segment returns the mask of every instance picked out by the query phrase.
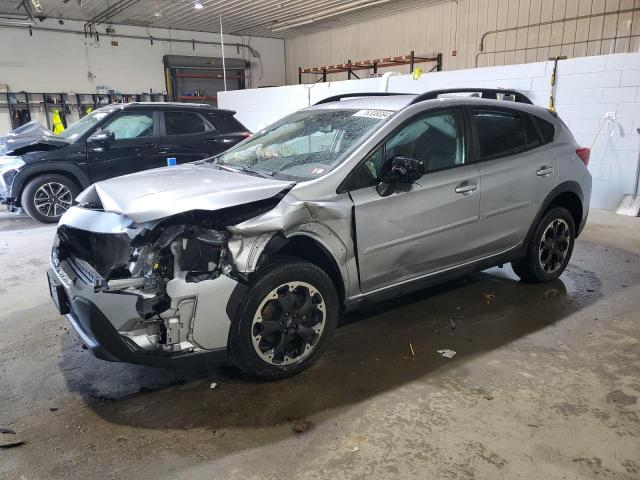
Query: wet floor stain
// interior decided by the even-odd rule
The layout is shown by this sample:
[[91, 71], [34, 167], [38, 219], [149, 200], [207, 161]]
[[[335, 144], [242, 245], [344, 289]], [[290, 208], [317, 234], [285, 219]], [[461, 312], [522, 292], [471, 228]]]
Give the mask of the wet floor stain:
[[629, 406], [637, 404], [638, 398], [636, 395], [629, 395], [625, 393], [621, 390], [617, 389], [608, 393], [606, 398], [607, 402], [613, 403], [617, 404], [621, 406]]
[[[513, 419], [521, 437], [536, 446], [555, 423], [592, 422], [613, 438], [635, 439], [637, 389], [633, 391], [633, 361], [639, 357], [622, 331], [601, 313], [590, 315], [591, 308], [612, 301], [621, 281], [633, 289], [640, 281], [636, 258], [624, 252], [581, 243], [567, 272], [557, 281], [543, 286], [519, 283], [509, 268], [495, 269], [371, 306], [345, 317], [330, 348], [315, 367], [293, 379], [272, 383], [254, 382], [231, 367], [183, 365], [170, 370], [98, 361], [85, 351], [75, 335], [59, 329], [47, 304], [13, 313], [6, 318], [17, 325], [26, 318], [42, 319], [37, 324], [21, 326], [25, 338], [35, 337], [37, 327], [53, 338], [49, 349], [12, 355], [12, 362], [40, 361], [33, 378], [23, 379], [15, 372], [9, 381], [17, 390], [9, 397], [15, 413], [33, 396], [47, 395], [49, 385], [59, 381], [69, 394], [26, 414], [17, 426], [29, 441], [15, 457], [19, 468], [52, 479], [76, 471], [76, 478], [90, 478], [106, 468], [117, 479], [145, 471], [159, 473], [162, 464], [171, 473], [181, 465], [203, 465], [228, 459], [265, 457], [269, 470], [286, 476], [277, 459], [284, 447], [306, 461], [307, 466], [293, 456], [291, 470], [309, 478], [324, 478], [318, 472], [347, 472], [356, 467], [367, 478], [410, 478], [410, 466], [427, 469], [421, 478], [515, 478], [514, 469], [523, 461], [512, 453], [518, 450], [517, 442], [508, 450], [482, 428], [478, 434], [488, 438], [471, 438], [476, 428], [452, 430], [453, 418], [475, 410], [498, 418], [522, 411], [522, 418]], [[581, 350], [594, 349], [601, 357], [598, 378], [610, 387], [600, 395], [598, 405], [589, 404], [579, 386], [563, 391], [562, 375], [581, 367]], [[577, 453], [563, 460], [582, 475], [608, 475], [617, 470], [631, 476], [637, 465], [631, 460], [614, 465], [603, 455]], [[627, 365], [619, 365], [607, 342], [618, 342]], [[445, 348], [457, 352], [453, 358], [445, 358], [436, 352]], [[235, 466], [236, 478], [244, 478], [243, 460]], [[43, 465], [32, 465], [30, 458], [45, 458]], [[615, 267], [633, 265], [622, 275]], [[297, 433], [297, 424], [314, 426]], [[541, 391], [549, 392], [547, 398], [538, 396]]]

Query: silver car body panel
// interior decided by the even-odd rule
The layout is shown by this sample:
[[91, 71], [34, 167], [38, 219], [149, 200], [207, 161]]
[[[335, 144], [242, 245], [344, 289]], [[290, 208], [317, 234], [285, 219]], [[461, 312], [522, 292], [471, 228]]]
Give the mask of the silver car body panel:
[[76, 200], [81, 203], [98, 197], [105, 211], [125, 215], [135, 223], [143, 223], [194, 210], [218, 210], [271, 197], [291, 186], [292, 182], [281, 181], [261, 178], [214, 168], [209, 164], [185, 164], [179, 166], [150, 170], [96, 183], [80, 194]]
[[182, 278], [173, 279], [167, 285], [167, 293], [172, 299], [171, 308], [180, 311], [180, 305], [187, 300], [193, 299], [193, 310], [183, 311], [179, 317], [185, 340], [192, 342], [199, 347], [206, 350], [212, 350], [226, 347], [229, 330], [231, 322], [226, 312], [226, 305], [232, 293], [238, 282], [223, 275], [218, 278], [197, 283], [188, 283]]
[[[428, 174], [404, 190], [383, 198], [371, 187], [340, 193], [340, 187], [352, 170], [399, 127], [419, 113], [438, 108], [470, 105], [504, 107], [506, 102], [460, 98], [430, 100], [407, 106], [415, 96], [403, 96], [358, 98], [314, 106], [308, 110], [333, 109], [377, 109], [394, 111], [340, 163], [320, 178], [296, 183], [226, 171], [206, 164], [164, 168], [107, 180], [91, 186], [78, 197], [79, 203], [101, 201], [104, 212], [74, 206], [62, 218], [61, 225], [97, 233], [125, 233], [131, 238], [151, 229], [168, 217], [192, 211], [216, 211], [272, 198], [286, 192], [274, 208], [228, 227], [227, 260], [237, 275], [246, 277], [256, 270], [272, 239], [277, 236], [290, 239], [302, 236], [312, 240], [328, 254], [340, 273], [345, 304], [391, 288], [498, 257], [521, 246], [547, 195], [560, 183], [567, 181], [577, 182], [582, 190], [586, 216], [591, 186], [590, 174], [575, 153], [576, 144], [571, 135], [548, 111], [531, 105], [509, 102], [509, 108], [531, 113], [558, 126], [555, 141], [530, 151], [500, 159], [466, 165]], [[186, 282], [184, 276], [177, 276], [166, 285], [172, 306], [160, 317], [177, 319], [176, 335], [181, 336], [176, 348], [216, 349], [226, 346], [230, 321], [225, 309], [239, 281], [224, 272], [219, 277], [197, 283]], [[109, 311], [109, 319], [117, 329], [131, 315], [131, 305], [125, 302], [121, 305], [99, 304]], [[454, 191], [463, 182], [478, 184], [478, 189], [464, 194]], [[135, 331], [122, 332], [141, 346], [145, 343]], [[550, 174], [538, 175], [540, 169], [549, 167]], [[100, 294], [86, 294], [99, 303]], [[68, 295], [76, 294], [72, 287], [66, 286]]]

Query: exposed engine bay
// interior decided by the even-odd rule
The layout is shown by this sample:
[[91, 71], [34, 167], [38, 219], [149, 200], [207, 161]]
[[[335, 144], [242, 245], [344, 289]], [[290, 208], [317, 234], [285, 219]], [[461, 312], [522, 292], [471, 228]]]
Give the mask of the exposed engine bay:
[[212, 348], [211, 343], [205, 340], [201, 346], [194, 337], [195, 312], [198, 296], [189, 294], [198, 291], [197, 286], [188, 284], [209, 283], [222, 275], [233, 275], [233, 266], [227, 262], [229, 233], [204, 226], [173, 224], [143, 230], [132, 239], [126, 233], [118, 234], [96, 233], [61, 225], [58, 231], [58, 247], [54, 248], [55, 262], [65, 261], [77, 276], [76, 283], [93, 289], [94, 293], [124, 295], [136, 297], [135, 308], [139, 318], [132, 318], [117, 327], [119, 332], [140, 348], [148, 350], [177, 351], [195, 351], [202, 348]]

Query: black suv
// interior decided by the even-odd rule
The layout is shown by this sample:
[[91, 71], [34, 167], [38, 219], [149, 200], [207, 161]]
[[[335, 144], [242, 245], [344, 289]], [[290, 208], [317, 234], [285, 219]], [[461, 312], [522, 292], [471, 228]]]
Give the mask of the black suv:
[[192, 162], [218, 154], [248, 137], [250, 132], [233, 116], [235, 112], [217, 109], [207, 105], [154, 102], [111, 105], [96, 110], [83, 118], [57, 136], [43, 130], [39, 134], [29, 133], [5, 138], [3, 153], [0, 157], [0, 202], [8, 205], [11, 212], [20, 207], [35, 220], [47, 223], [57, 222], [80, 191], [95, 182], [130, 173], [166, 166], [173, 157], [177, 163]]

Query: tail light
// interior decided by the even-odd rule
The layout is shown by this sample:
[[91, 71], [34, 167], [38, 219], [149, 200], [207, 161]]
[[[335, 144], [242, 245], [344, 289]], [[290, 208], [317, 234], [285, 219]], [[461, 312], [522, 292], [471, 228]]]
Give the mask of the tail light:
[[576, 153], [586, 166], [588, 166], [590, 158], [590, 154], [591, 152], [590, 148], [583, 147], [579, 147], [581, 148], [576, 149]]
[[249, 132], [242, 132], [240, 135], [245, 138], [247, 138], [251, 137], [252, 134]]

